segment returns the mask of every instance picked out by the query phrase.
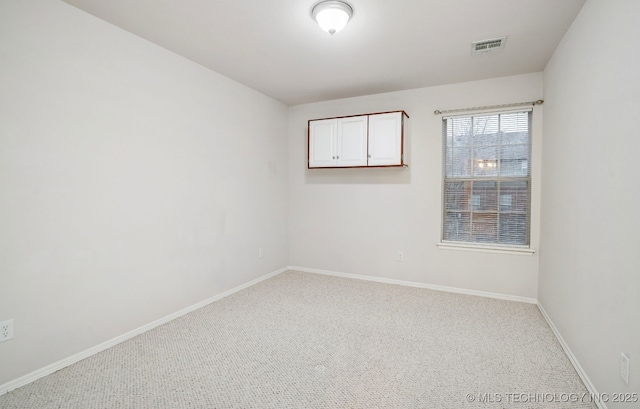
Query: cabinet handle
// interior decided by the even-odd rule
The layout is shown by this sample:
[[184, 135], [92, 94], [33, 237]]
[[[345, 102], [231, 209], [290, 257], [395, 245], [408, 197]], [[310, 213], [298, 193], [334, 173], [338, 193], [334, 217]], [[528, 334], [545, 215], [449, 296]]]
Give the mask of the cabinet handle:
[[334, 160], [337, 158], [334, 156], [332, 156], [332, 159]]
[[336, 156], [336, 159], [339, 159], [339, 156]]
[[371, 158], [371, 155], [369, 153], [368, 158]]

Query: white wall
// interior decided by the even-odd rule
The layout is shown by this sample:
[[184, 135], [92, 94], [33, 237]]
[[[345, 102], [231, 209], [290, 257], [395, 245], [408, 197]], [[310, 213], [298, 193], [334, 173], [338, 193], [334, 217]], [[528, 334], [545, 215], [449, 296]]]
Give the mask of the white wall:
[[[410, 281], [533, 298], [537, 297], [538, 255], [528, 256], [446, 250], [436, 247], [441, 230], [442, 118], [433, 114], [435, 109], [450, 109], [536, 100], [542, 98], [542, 73], [517, 76], [294, 106], [290, 108], [290, 214], [289, 225], [290, 265], [295, 266]], [[410, 146], [409, 169], [307, 169], [307, 123], [308, 119], [386, 111], [405, 110], [410, 116], [407, 129]], [[542, 121], [542, 106], [537, 106], [534, 113], [533, 198], [532, 247], [538, 249], [540, 148]], [[405, 262], [396, 262], [397, 250], [404, 251]]]
[[[543, 181], [539, 300], [598, 391], [602, 393], [640, 392], [640, 256], [638, 234], [640, 230], [640, 184], [636, 179], [640, 172], [640, 54], [637, 49], [640, 44], [640, 2], [625, 0], [588, 0], [544, 71], [545, 109], [543, 162]], [[626, 386], [619, 377], [621, 351], [631, 358], [631, 386]], [[628, 408], [637, 405], [608, 403], [610, 408]]]
[[[0, 320], [15, 319], [15, 339], [0, 344], [0, 385], [14, 379], [287, 265], [288, 108], [284, 105], [61, 2], [48, 0], [1, 0], [0, 5], [0, 257]], [[265, 257], [258, 259], [258, 247], [265, 248]]]

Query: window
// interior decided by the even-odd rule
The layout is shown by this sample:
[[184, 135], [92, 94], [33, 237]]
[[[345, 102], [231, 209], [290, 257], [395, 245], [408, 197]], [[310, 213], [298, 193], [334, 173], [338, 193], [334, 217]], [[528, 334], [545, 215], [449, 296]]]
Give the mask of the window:
[[443, 194], [443, 225], [442, 242], [471, 243], [492, 246], [529, 246], [530, 242], [531, 148], [531, 110], [525, 110], [516, 112], [494, 113], [443, 118], [444, 173]]

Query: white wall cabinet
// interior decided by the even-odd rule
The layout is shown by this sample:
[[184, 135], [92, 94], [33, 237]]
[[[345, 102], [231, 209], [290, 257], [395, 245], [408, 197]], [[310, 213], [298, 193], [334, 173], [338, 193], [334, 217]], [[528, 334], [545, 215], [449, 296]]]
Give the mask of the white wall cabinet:
[[368, 166], [382, 166], [403, 165], [403, 159], [403, 117], [402, 113], [388, 113], [386, 114], [372, 115], [369, 117], [368, 138]]
[[373, 167], [404, 166], [404, 118], [409, 116], [403, 111], [390, 112], [343, 117], [309, 120], [308, 135], [308, 168], [347, 167]]
[[336, 162], [337, 134], [337, 120], [332, 119], [328, 120], [309, 121], [309, 135], [314, 135], [309, 140], [309, 146], [308, 150], [309, 156], [309, 167], [334, 167]]
[[368, 119], [366, 115], [350, 117], [315, 120], [309, 122], [309, 167], [352, 167], [367, 166], [367, 129]]

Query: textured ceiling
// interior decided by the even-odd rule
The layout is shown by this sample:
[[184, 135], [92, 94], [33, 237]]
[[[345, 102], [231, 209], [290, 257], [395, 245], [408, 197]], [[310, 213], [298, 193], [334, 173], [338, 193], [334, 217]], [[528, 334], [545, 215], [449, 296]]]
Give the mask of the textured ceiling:
[[[309, 15], [315, 0], [64, 0], [72, 5], [289, 105], [541, 71], [586, 0], [348, 0], [355, 10], [354, 16], [344, 30], [332, 36], [321, 30]], [[471, 55], [471, 42], [507, 35], [507, 42], [503, 50], [482, 55]]]

